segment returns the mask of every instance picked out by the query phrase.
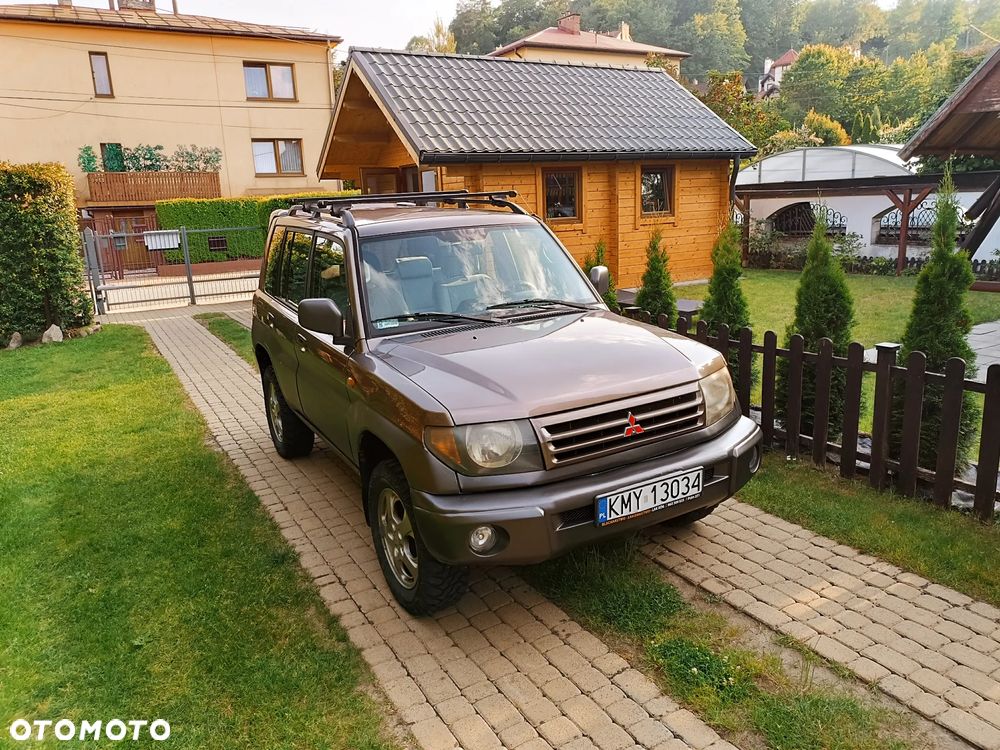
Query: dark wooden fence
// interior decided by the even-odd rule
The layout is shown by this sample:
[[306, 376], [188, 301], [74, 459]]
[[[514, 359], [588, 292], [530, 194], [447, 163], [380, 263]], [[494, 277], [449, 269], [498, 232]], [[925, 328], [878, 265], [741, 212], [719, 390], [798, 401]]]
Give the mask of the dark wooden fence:
[[[898, 364], [896, 345], [879, 345], [875, 362], [864, 362], [864, 345], [851, 343], [845, 356], [835, 356], [830, 339], [821, 339], [818, 352], [806, 352], [802, 336], [792, 336], [788, 348], [777, 347], [778, 337], [772, 330], [765, 333], [762, 344], [754, 344], [751, 330], [745, 327], [732, 336], [727, 326], [721, 326], [718, 335], [710, 335], [703, 320], [691, 331], [687, 319], [679, 318], [675, 331], [704, 343], [738, 363], [735, 386], [744, 416], [758, 410], [765, 448], [780, 449], [793, 459], [807, 453], [815, 464], [838, 463], [840, 475], [848, 479], [866, 473], [872, 487], [885, 490], [891, 485], [903, 495], [916, 496], [918, 484], [929, 491], [936, 505], [949, 506], [953, 492], [959, 490], [972, 494], [974, 513], [984, 521], [993, 521], [1000, 467], [1000, 365], [989, 366], [984, 383], [966, 379], [966, 362], [958, 357], [948, 360], [944, 373], [926, 372], [926, 356], [920, 352], [911, 353], [904, 364]], [[975, 483], [956, 476], [957, 452], [963, 397], [966, 392], [984, 394], [984, 403]], [[943, 415], [934, 467], [919, 466], [923, 397], [928, 384], [943, 385]], [[839, 444], [829, 437], [831, 382], [837, 369], [845, 371], [846, 384]], [[864, 452], [859, 445], [862, 410], [862, 382], [866, 373], [874, 374], [874, 396], [870, 451]], [[777, 361], [787, 359], [788, 388], [783, 421], [777, 418]], [[814, 414], [803, 415], [803, 375], [807, 366], [816, 375]], [[898, 446], [890, 446], [890, 432], [895, 410], [899, 410], [902, 393], [902, 432]], [[753, 364], [760, 358], [761, 403], [751, 405]], [[649, 312], [634, 307], [623, 310], [625, 316], [651, 323]], [[802, 432], [803, 416], [811, 417], [811, 435]], [[659, 326], [666, 328], [666, 318], [660, 315]]]

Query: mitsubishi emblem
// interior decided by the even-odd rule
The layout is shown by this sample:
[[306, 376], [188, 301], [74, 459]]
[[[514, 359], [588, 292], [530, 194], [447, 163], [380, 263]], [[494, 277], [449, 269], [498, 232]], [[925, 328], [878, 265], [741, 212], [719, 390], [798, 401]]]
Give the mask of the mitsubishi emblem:
[[624, 433], [624, 437], [629, 437], [643, 433], [644, 429], [638, 422], [632, 412], [628, 412], [628, 426], [625, 427]]

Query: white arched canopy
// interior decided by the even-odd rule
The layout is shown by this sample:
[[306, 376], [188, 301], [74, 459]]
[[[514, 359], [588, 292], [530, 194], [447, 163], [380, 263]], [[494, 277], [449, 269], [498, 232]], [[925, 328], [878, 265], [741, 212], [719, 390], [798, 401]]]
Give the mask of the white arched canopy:
[[737, 178], [737, 185], [812, 181], [906, 175], [913, 173], [898, 156], [899, 145], [864, 144], [843, 146], [799, 148], [765, 157], [746, 169], [741, 170]]

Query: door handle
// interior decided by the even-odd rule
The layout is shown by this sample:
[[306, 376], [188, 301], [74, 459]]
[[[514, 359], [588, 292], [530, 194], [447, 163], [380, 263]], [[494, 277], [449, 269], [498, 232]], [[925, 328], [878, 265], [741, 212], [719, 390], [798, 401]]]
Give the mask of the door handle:
[[306, 345], [308, 340], [303, 334], [299, 333], [300, 334], [296, 334], [296, 340], [300, 345], [300, 351], [304, 352], [308, 351]]
[[268, 325], [272, 328], [274, 327], [275, 316], [274, 313], [269, 312], [265, 314], [265, 319]]

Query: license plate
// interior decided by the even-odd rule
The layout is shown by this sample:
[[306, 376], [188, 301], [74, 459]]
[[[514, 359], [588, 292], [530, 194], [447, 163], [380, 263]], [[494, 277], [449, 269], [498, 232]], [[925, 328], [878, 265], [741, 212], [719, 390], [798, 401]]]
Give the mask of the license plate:
[[703, 467], [697, 467], [626, 488], [596, 498], [596, 525], [601, 526], [613, 524], [624, 520], [659, 511], [700, 495], [702, 491], [703, 481]]

